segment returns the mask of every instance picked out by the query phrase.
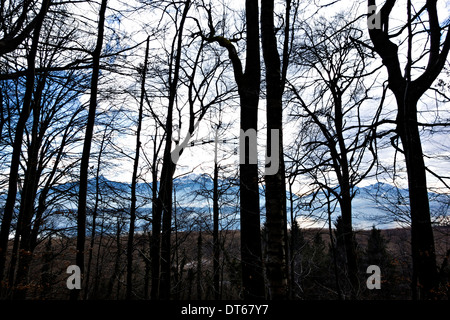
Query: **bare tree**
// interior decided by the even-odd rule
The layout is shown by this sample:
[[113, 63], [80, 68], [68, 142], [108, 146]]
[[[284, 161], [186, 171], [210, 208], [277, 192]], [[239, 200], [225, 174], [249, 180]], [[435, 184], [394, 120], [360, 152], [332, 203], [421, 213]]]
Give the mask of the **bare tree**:
[[[390, 29], [389, 24], [390, 17], [397, 0], [387, 0], [376, 14], [376, 0], [368, 0], [369, 13], [368, 17], [369, 33], [374, 49], [382, 59], [388, 73], [388, 86], [394, 94], [397, 104], [396, 132], [401, 141], [407, 170], [411, 213], [411, 242], [413, 262], [413, 277], [412, 286], [414, 299], [427, 299], [432, 298], [438, 283], [434, 238], [431, 222], [427, 185], [426, 171], [417, 115], [419, 100], [430, 87], [443, 68], [447, 58], [450, 47], [450, 35], [448, 23], [441, 25], [439, 19], [437, 9], [437, 1], [427, 0], [423, 6], [413, 14], [415, 8], [410, 0], [406, 4], [406, 23], [393, 33]], [[401, 69], [399, 46], [391, 40], [401, 35], [406, 32], [406, 46], [405, 51], [406, 61], [404, 74]], [[422, 17], [423, 12], [427, 12], [428, 20], [424, 21]], [[417, 59], [413, 57], [417, 49], [421, 50]], [[427, 39], [421, 38], [424, 30]], [[422, 64], [427, 55], [428, 61]], [[422, 73], [416, 72], [417, 66]], [[413, 44], [418, 48], [413, 50]], [[420, 297], [417, 291], [420, 287]], [[444, 40], [442, 36], [447, 32]]]
[[[153, 234], [152, 253], [153, 272], [152, 289], [152, 298], [169, 299], [171, 292], [171, 273], [172, 249], [171, 240], [173, 216], [173, 177], [179, 160], [206, 113], [212, 105], [222, 102], [228, 96], [228, 90], [221, 85], [219, 79], [224, 71], [225, 66], [216, 55], [212, 54], [212, 58], [205, 50], [205, 40], [196, 33], [185, 34], [192, 26], [187, 22], [191, 20], [189, 13], [192, 6], [191, 0], [180, 3], [168, 3], [175, 9], [168, 18], [178, 21], [175, 25], [175, 33], [169, 49], [164, 53], [168, 58], [168, 73], [161, 75], [164, 79], [163, 88], [168, 91], [167, 100], [168, 106], [166, 119], [164, 124], [154, 112], [152, 112], [157, 122], [164, 130], [164, 153], [162, 157], [162, 162], [159, 191], [154, 207], [152, 229]], [[160, 269], [158, 270], [158, 261], [160, 261]], [[162, 221], [162, 230], [160, 227]]]
[[[184, 4], [179, 25], [176, 26], [177, 30], [177, 34], [174, 38], [170, 54], [170, 59], [168, 79], [168, 103], [167, 116], [165, 126], [165, 141], [159, 191], [153, 216], [154, 223], [152, 231], [154, 236], [152, 247], [152, 263], [156, 265], [153, 267], [152, 296], [154, 298], [170, 299], [170, 278], [171, 262], [170, 251], [172, 215], [172, 197], [173, 175], [176, 167], [171, 157], [173, 138], [173, 122], [174, 110], [177, 94], [181, 60], [184, 26], [191, 4], [189, 0], [182, 4]], [[161, 242], [159, 241], [161, 226], [162, 220], [162, 235]], [[180, 8], [175, 7], [177, 14]], [[159, 248], [158, 243], [162, 243]], [[159, 276], [159, 279], [154, 278]]]
[[[80, 168], [80, 176], [79, 197], [77, 215], [77, 244], [76, 263], [80, 270], [82, 276], [84, 273], [84, 262], [85, 249], [87, 204], [88, 174], [90, 154], [97, 105], [97, 100], [99, 76], [99, 70], [101, 53], [103, 44], [104, 33], [105, 15], [107, 7], [107, 0], [102, 0], [99, 13], [98, 32], [96, 44], [94, 51], [92, 53], [93, 62], [91, 83], [90, 88], [91, 92], [90, 95], [89, 112], [87, 122]], [[80, 289], [73, 289], [71, 293], [71, 300], [77, 300], [80, 293]]]
[[145, 84], [148, 67], [149, 43], [150, 39], [148, 36], [146, 44], [144, 63], [142, 70], [141, 81], [141, 95], [139, 105], [139, 109], [136, 136], [136, 146], [131, 185], [131, 197], [130, 220], [127, 249], [127, 299], [131, 299], [132, 291], [132, 282], [133, 260], [133, 254], [134, 248], [133, 244], [136, 215], [136, 207], [137, 203], [136, 194], [136, 188], [138, 176], [139, 159], [141, 147], [141, 134], [145, 93]]
[[[223, 36], [216, 35], [211, 9], [204, 6], [208, 14], [208, 20], [209, 34], [203, 36], [208, 43], [217, 43], [222, 47], [226, 49], [233, 68], [235, 81], [237, 85], [240, 99], [240, 127], [242, 132], [247, 133], [250, 129], [257, 133], [257, 115], [259, 102], [261, 69], [260, 63], [259, 40], [259, 8], [257, 0], [247, 0], [245, 4], [246, 32], [246, 49], [245, 72], [236, 48], [233, 42], [237, 42], [238, 38], [227, 39]], [[257, 162], [251, 161], [251, 152], [247, 152], [247, 144], [240, 147], [240, 151], [243, 155], [244, 163], [240, 163], [240, 205], [241, 235], [242, 281], [244, 299], [260, 299], [265, 297], [264, 277], [262, 263], [262, 257], [260, 225], [260, 212]], [[255, 146], [250, 146], [249, 149], [255, 150]]]
[[31, 0], [26, 0], [24, 1], [10, 1], [7, 3], [2, 2], [0, 14], [0, 29], [3, 33], [0, 39], [0, 56], [13, 51], [32, 33], [34, 29], [39, 29], [46, 15], [49, 8], [52, 4], [52, 0], [43, 0], [39, 10], [29, 22], [29, 15], [38, 8], [38, 2]]
[[18, 174], [19, 174], [19, 168], [20, 156], [22, 147], [23, 135], [27, 121], [31, 113], [32, 107], [32, 101], [35, 82], [35, 65], [39, 42], [39, 39], [43, 22], [43, 18], [38, 20], [33, 32], [31, 46], [27, 56], [26, 87], [22, 107], [16, 128], [10, 165], [8, 192], [2, 219], [2, 223], [0, 233], [0, 279], [3, 279], [3, 275], [5, 266], [9, 233], [16, 199]]
[[[330, 20], [322, 17], [316, 20], [315, 25], [304, 25], [303, 30], [304, 36], [302, 44], [298, 44], [297, 54], [294, 60], [308, 77], [303, 84], [299, 84], [305, 93], [311, 91], [312, 101], [305, 101], [296, 87], [292, 85], [291, 90], [296, 100], [304, 111], [296, 115], [305, 118], [304, 126], [310, 133], [307, 141], [300, 142], [305, 146], [307, 151], [303, 154], [306, 160], [302, 165], [305, 169], [300, 171], [309, 173], [315, 182], [328, 193], [333, 195], [339, 202], [342, 217], [343, 239], [345, 244], [347, 267], [353, 298], [358, 297], [359, 287], [358, 271], [352, 221], [352, 200], [355, 195], [354, 187], [368, 176], [377, 159], [374, 146], [374, 140], [376, 136], [376, 125], [380, 114], [380, 107], [368, 117], [362, 107], [370, 98], [369, 94], [372, 84], [365, 79], [379, 69], [370, 67], [367, 49], [354, 40], [362, 38], [362, 32], [345, 19], [342, 14], [338, 14]], [[338, 186], [333, 186], [332, 179], [326, 178], [330, 170], [336, 178]]]
[[[269, 165], [275, 165], [276, 173], [266, 173], [265, 179], [266, 189], [266, 224], [268, 241], [267, 248], [268, 261], [266, 265], [271, 297], [275, 299], [286, 299], [289, 293], [288, 284], [289, 263], [288, 252], [286, 198], [286, 177], [284, 159], [283, 134], [283, 96], [288, 68], [291, 39], [291, 23], [290, 19], [291, 7], [291, 1], [287, 0], [285, 5], [284, 28], [284, 39], [281, 59], [279, 54], [274, 20], [274, 1], [262, 1], [261, 10], [261, 23], [262, 47], [266, 71], [266, 105], [267, 127], [267, 154], [275, 149], [278, 154], [271, 154], [271, 160], [277, 162]], [[274, 136], [278, 136], [276, 142]], [[279, 144], [274, 148], [274, 144]]]

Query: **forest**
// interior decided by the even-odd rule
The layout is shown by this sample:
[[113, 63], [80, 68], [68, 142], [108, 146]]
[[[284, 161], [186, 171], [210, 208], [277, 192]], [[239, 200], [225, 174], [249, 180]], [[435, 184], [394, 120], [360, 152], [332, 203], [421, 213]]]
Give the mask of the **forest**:
[[450, 10], [448, 1], [426, 0], [302, 0], [0, 0], [0, 300], [448, 300], [450, 296], [450, 146], [447, 140], [450, 132]]

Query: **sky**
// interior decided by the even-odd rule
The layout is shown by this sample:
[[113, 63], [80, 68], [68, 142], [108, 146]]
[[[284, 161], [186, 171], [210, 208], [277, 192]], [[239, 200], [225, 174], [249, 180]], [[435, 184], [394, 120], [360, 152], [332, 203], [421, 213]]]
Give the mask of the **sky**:
[[[119, 28], [122, 32], [126, 32], [132, 35], [132, 42], [137, 43], [144, 41], [148, 34], [147, 23], [157, 18], [160, 14], [147, 11], [141, 15], [124, 8], [129, 8], [137, 3], [132, 1], [110, 0], [109, 14], [121, 15], [121, 23], [115, 22], [115, 26]], [[226, 106], [224, 116], [224, 122], [233, 122], [232, 128], [220, 134], [219, 147], [223, 149], [218, 155], [222, 165], [238, 168], [238, 157], [236, 153], [238, 130], [238, 107], [235, 100], [230, 106]], [[214, 158], [214, 143], [209, 143], [188, 147], [181, 157], [175, 176], [189, 172], [206, 172], [212, 170]], [[426, 158], [426, 163], [435, 171], [444, 175], [448, 173], [450, 153], [447, 146], [448, 133], [443, 134], [425, 134], [422, 138], [423, 146], [427, 155], [437, 154], [439, 158]], [[336, 1], [315, 1], [325, 6], [317, 14], [325, 16], [331, 16], [339, 10], [349, 10], [356, 15], [363, 14], [366, 10], [366, 1], [353, 2], [343, 1], [333, 4]], [[262, 173], [264, 169], [265, 138], [265, 100], [261, 98], [259, 106], [259, 127], [258, 140], [259, 166]], [[131, 162], [129, 158], [127, 162], [120, 159], [119, 168], [115, 168], [109, 173], [111, 180], [122, 181], [131, 181]], [[214, 140], [209, 124], [204, 121], [200, 124], [199, 129], [194, 136], [195, 143], [205, 140]], [[404, 1], [400, 1], [392, 15], [391, 25], [394, 29], [404, 21], [406, 12], [402, 9]], [[429, 120], [433, 120], [436, 114], [435, 102], [430, 98], [425, 98], [420, 108], [428, 112], [423, 114]], [[439, 13], [442, 20], [449, 18], [450, 1], [438, 1]], [[396, 151], [392, 148], [387, 148], [380, 151], [380, 160], [388, 163], [393, 161]], [[286, 125], [285, 138], [286, 148], [296, 137], [296, 127]], [[390, 114], [390, 118], [395, 117], [395, 113], [389, 113], [395, 109], [395, 101], [389, 91], [385, 104], [385, 112]], [[122, 137], [123, 145], [131, 151], [135, 144], [134, 136]], [[155, 51], [163, 44], [163, 39], [156, 36], [151, 40], [151, 49]], [[447, 119], [450, 108], [448, 104], [439, 106], [440, 116]], [[302, 193], [307, 192], [308, 184], [301, 181], [296, 186], [297, 192]], [[377, 77], [376, 82], [380, 85], [388, 78], [383, 68]], [[428, 183], [432, 187], [439, 187], [443, 185], [430, 174]], [[228, 5], [242, 8], [244, 2], [235, 0], [227, 1]], [[308, 3], [304, 9], [311, 14], [316, 11], [316, 7]], [[376, 179], [368, 179], [361, 185], [368, 185], [376, 182]], [[139, 63], [138, 56], [130, 56], [129, 59], [137, 59], [133, 63]], [[397, 155], [398, 163], [401, 164], [403, 160], [401, 155]], [[425, 1], [418, 2], [414, 1], [414, 5], [418, 6]], [[400, 184], [406, 185], [406, 180], [399, 180]], [[95, 20], [95, 12], [88, 16]], [[143, 52], [143, 45], [139, 49]], [[380, 59], [375, 63], [381, 63]], [[402, 54], [403, 60], [406, 55]]]

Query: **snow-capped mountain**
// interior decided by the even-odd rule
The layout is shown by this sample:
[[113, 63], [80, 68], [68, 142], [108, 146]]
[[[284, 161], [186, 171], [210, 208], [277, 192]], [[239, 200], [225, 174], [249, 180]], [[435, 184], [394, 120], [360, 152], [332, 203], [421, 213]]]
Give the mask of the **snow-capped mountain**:
[[[370, 229], [373, 225], [381, 229], [394, 228], [408, 225], [409, 218], [408, 191], [381, 182], [364, 187], [355, 187], [352, 205], [353, 226], [358, 229]], [[177, 219], [177, 228], [195, 228], [195, 224], [203, 224], [207, 226], [212, 224], [213, 192], [213, 181], [211, 177], [205, 174], [189, 174], [174, 179], [173, 192], [174, 213]], [[291, 194], [287, 192], [287, 208], [288, 220], [291, 221], [291, 214], [296, 218], [302, 228], [315, 227], [327, 227], [329, 210], [332, 224], [340, 214], [339, 204], [334, 198], [327, 206], [326, 195], [322, 193], [315, 195], [311, 194], [301, 197], [292, 193], [293, 206], [291, 211], [290, 200]], [[113, 181], [103, 177], [89, 180], [89, 207], [92, 211], [96, 201], [99, 209], [103, 212], [111, 212], [111, 216], [121, 214], [126, 222], [129, 211], [131, 187], [128, 183]], [[219, 185], [221, 228], [239, 228], [239, 181], [235, 179], [219, 180]], [[52, 204], [49, 210], [54, 211], [68, 211], [72, 213], [71, 218], [67, 215], [57, 216], [57, 225], [74, 225], [74, 218], [76, 211], [78, 188], [78, 183], [64, 183], [52, 189], [48, 197]], [[139, 182], [137, 186], [138, 216], [138, 227], [149, 221], [152, 205], [152, 184]], [[450, 195], [445, 195], [429, 193], [430, 203], [433, 218], [436, 223], [448, 222], [450, 199]], [[264, 188], [260, 187], [261, 196], [260, 201], [262, 217], [264, 223], [265, 207]]]

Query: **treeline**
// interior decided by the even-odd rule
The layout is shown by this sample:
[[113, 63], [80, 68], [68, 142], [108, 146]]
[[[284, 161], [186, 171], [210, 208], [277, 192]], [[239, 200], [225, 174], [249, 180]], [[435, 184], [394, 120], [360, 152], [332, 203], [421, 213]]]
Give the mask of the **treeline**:
[[[203, 257], [200, 248], [196, 256], [198, 269], [205, 258], [212, 263], [212, 291], [208, 294], [197, 279], [196, 297], [222, 299], [223, 261], [227, 255], [221, 234], [236, 229], [226, 216], [235, 215], [239, 222], [238, 255], [234, 249], [227, 281], [237, 281], [239, 290], [228, 295], [245, 299], [331, 298], [364, 299], [365, 282], [360, 280], [362, 264], [355, 236], [352, 205], [358, 185], [375, 180], [408, 187], [409, 197], [389, 199], [393, 220], [409, 224], [411, 264], [410, 276], [402, 279], [410, 285], [412, 299], [445, 298], [448, 290], [445, 253], [437, 252], [433, 225], [448, 226], [448, 201], [437, 210], [430, 208], [429, 191], [448, 197], [448, 147], [444, 139], [448, 131], [448, 53], [450, 49], [449, 19], [440, 15], [441, 2], [428, 0], [418, 3], [390, 0], [377, 8], [375, 1], [330, 4], [318, 1], [313, 4], [295, 0], [275, 1], [128, 1], [1, 0], [0, 16], [0, 85], [1, 121], [0, 164], [1, 168], [0, 293], [3, 298], [23, 299], [48, 295], [33, 293], [36, 261], [44, 261], [41, 269], [43, 278], [58, 255], [63, 255], [69, 264], [79, 266], [82, 287], [70, 290], [70, 299], [111, 298], [114, 284], [117, 288], [116, 298], [143, 298], [156, 299], [193, 298], [194, 293], [181, 297], [177, 291], [184, 268], [178, 269], [185, 255], [178, 245], [180, 230], [210, 230], [212, 250]], [[295, 225], [307, 207], [314, 207], [330, 231], [330, 250], [311, 270], [302, 263], [312, 263], [307, 250], [298, 256], [294, 246], [313, 247], [314, 257], [319, 250], [319, 241], [303, 245]], [[193, 171], [212, 177], [189, 205], [180, 206], [173, 178]], [[110, 281], [100, 289], [99, 278], [105, 266], [99, 256], [109, 252], [101, 247], [109, 241], [115, 242], [115, 254]], [[335, 286], [320, 277], [322, 263], [334, 266]], [[139, 272], [145, 272], [143, 289], [135, 287]], [[330, 218], [338, 206], [341, 214], [338, 222]], [[298, 199], [312, 195], [312, 202], [306, 205]], [[110, 181], [127, 181], [125, 190]], [[305, 279], [302, 269], [318, 274]], [[207, 274], [200, 270], [196, 271], [197, 278]], [[331, 297], [319, 291], [333, 290]], [[202, 249], [200, 233], [196, 245]], [[333, 222], [338, 235], [332, 236]], [[207, 214], [197, 207], [208, 208]]]
[[[172, 272], [174, 286], [172, 290], [172, 300], [236, 300], [241, 299], [240, 231], [222, 231], [220, 235], [222, 256], [219, 260], [218, 287], [215, 282], [213, 254], [213, 235], [211, 230], [195, 231], [188, 232], [182, 231], [176, 232], [172, 239], [174, 246]], [[291, 266], [289, 298], [304, 300], [347, 300], [352, 293], [345, 263], [345, 249], [343, 245], [341, 230], [338, 221], [332, 231], [332, 241], [327, 229], [300, 229], [296, 223], [290, 233], [292, 259], [290, 261]], [[374, 228], [370, 230], [357, 230], [355, 236], [357, 246], [358, 280], [365, 285], [371, 275], [367, 270], [368, 265], [377, 265], [381, 268], [380, 283], [381, 289], [368, 289], [366, 285], [361, 286], [358, 298], [366, 300], [406, 300], [411, 298], [410, 278], [412, 269], [411, 257], [408, 251], [409, 229], [381, 230]], [[85, 300], [126, 300], [127, 292], [126, 280], [127, 276], [126, 261], [127, 233], [103, 228], [94, 240], [91, 250], [87, 274], [89, 279], [81, 297]], [[30, 272], [31, 280], [27, 289], [29, 298], [45, 300], [58, 299], [69, 299], [70, 293], [66, 284], [69, 274], [65, 272], [71, 263], [76, 245], [74, 237], [49, 237], [37, 246]], [[135, 235], [133, 266], [133, 299], [145, 300], [150, 298], [150, 278], [151, 262], [149, 258], [149, 231]], [[437, 241], [445, 241], [449, 231], [439, 230], [437, 234]], [[442, 265], [441, 277], [448, 280], [449, 274], [448, 266]], [[448, 297], [448, 291], [444, 287], [440, 293], [441, 298]], [[263, 228], [263, 248], [267, 245]]]

